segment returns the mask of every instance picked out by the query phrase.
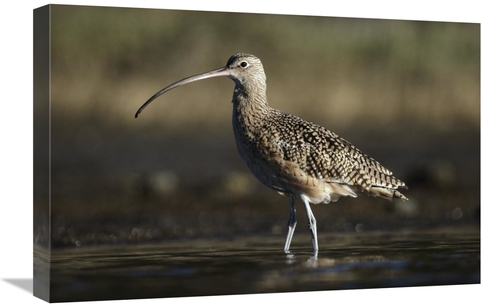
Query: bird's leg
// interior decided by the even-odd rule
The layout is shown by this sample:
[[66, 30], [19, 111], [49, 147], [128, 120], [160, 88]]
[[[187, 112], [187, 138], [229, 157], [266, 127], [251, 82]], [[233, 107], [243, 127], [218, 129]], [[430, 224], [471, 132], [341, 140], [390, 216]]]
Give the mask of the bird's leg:
[[312, 238], [313, 254], [314, 257], [317, 257], [318, 252], [319, 248], [318, 249], [317, 232], [316, 220], [315, 218], [312, 211], [308, 200], [303, 197], [301, 197], [302, 201], [304, 204], [308, 218], [308, 225], [310, 229]]
[[297, 223], [296, 216], [296, 212], [294, 202], [294, 197], [290, 195], [290, 214], [288, 222], [288, 231], [284, 247], [284, 252], [288, 254], [289, 253], [290, 253], [289, 249], [293, 235]]

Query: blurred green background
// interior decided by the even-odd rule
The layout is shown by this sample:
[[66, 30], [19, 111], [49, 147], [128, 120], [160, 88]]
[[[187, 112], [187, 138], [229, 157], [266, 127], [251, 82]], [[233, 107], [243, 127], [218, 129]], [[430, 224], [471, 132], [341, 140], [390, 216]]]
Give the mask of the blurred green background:
[[[51, 5], [51, 172], [52, 245], [56, 247], [160, 241], [169, 239], [252, 235], [285, 236], [289, 202], [254, 179], [239, 157], [233, 140], [231, 118], [233, 81], [216, 78], [178, 88], [155, 101], [136, 120], [133, 115], [147, 99], [163, 87], [185, 77], [223, 66], [231, 54], [242, 52], [254, 54], [261, 59], [267, 72], [269, 105], [326, 127], [343, 137], [390, 169], [411, 188], [404, 193], [411, 200], [405, 203], [361, 196], [357, 199], [344, 198], [333, 204], [313, 206], [320, 232], [356, 232], [385, 229], [418, 229], [441, 226], [479, 225], [480, 203], [480, 24], [274, 15]], [[304, 209], [298, 205], [298, 232], [308, 232]], [[49, 230], [35, 227], [35, 243], [48, 240]]]

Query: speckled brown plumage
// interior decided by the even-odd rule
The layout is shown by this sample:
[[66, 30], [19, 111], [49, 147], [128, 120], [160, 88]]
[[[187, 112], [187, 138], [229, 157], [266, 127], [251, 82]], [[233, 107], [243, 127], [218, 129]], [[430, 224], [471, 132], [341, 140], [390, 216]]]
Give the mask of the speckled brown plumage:
[[257, 80], [249, 78], [240, 83], [236, 82], [235, 94], [233, 98], [233, 130], [240, 155], [254, 175], [267, 186], [285, 195], [298, 196], [305, 194], [311, 203], [326, 203], [337, 200], [341, 196], [356, 197], [358, 192], [365, 192], [370, 195], [388, 198], [394, 197], [406, 200], [407, 198], [396, 189], [405, 185], [402, 181], [392, 176], [392, 172], [345, 140], [325, 128], [290, 114], [269, 107], [266, 100], [265, 89], [265, 74], [259, 59], [251, 55], [239, 54], [232, 57], [228, 62], [228, 67], [237, 67], [242, 61], [247, 63], [246, 70], [254, 69], [248, 74], [260, 76]]
[[405, 187], [405, 183], [393, 176], [392, 172], [345, 140], [325, 128], [290, 114], [269, 107], [266, 95], [266, 78], [262, 62], [255, 56], [241, 53], [230, 57], [225, 67], [183, 79], [166, 87], [154, 95], [137, 111], [136, 116], [154, 99], [177, 86], [208, 78], [222, 76], [231, 78], [235, 84], [233, 95], [233, 130], [239, 154], [252, 172], [262, 183], [281, 194], [290, 197], [290, 217], [288, 223], [288, 231], [283, 251], [288, 252], [297, 221], [295, 211], [294, 198], [300, 199], [305, 207], [312, 236], [313, 254], [316, 258], [318, 251], [316, 221], [309, 204], [327, 203], [338, 200], [340, 196], [357, 197], [358, 193], [364, 193], [389, 199], [396, 198], [403, 200], [408, 200], [397, 188]]

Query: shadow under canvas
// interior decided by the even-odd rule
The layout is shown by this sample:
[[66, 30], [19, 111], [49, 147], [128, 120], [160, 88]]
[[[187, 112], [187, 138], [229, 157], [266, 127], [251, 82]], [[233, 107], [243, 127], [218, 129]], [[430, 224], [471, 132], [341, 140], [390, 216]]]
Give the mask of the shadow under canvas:
[[29, 278], [5, 278], [7, 279], [2, 279], [6, 282], [18, 287], [19, 288], [29, 292], [29, 293], [33, 293], [33, 279]]

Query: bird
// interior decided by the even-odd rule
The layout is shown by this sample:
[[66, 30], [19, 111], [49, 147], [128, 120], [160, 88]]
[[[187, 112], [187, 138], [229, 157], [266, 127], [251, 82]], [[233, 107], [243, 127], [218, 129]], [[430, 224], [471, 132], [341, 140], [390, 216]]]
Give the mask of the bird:
[[288, 230], [283, 248], [284, 254], [291, 255], [290, 246], [297, 223], [295, 200], [300, 200], [304, 206], [308, 220], [308, 225], [311, 235], [312, 255], [317, 257], [319, 251], [316, 220], [310, 205], [335, 202], [341, 197], [356, 197], [361, 194], [389, 199], [409, 200], [398, 190], [407, 188], [404, 182], [394, 176], [391, 171], [344, 139], [326, 128], [293, 115], [270, 107], [266, 95], [266, 75], [261, 60], [252, 54], [238, 53], [231, 56], [223, 67], [182, 79], [163, 88], [146, 101], [136, 112], [135, 118], [154, 100], [165, 93], [179, 86], [213, 77], [228, 77], [234, 81], [232, 121], [233, 131], [238, 153], [253, 175], [266, 186], [289, 199], [289, 209]]

